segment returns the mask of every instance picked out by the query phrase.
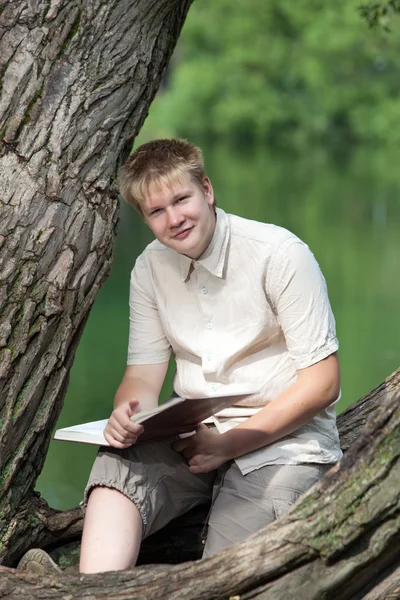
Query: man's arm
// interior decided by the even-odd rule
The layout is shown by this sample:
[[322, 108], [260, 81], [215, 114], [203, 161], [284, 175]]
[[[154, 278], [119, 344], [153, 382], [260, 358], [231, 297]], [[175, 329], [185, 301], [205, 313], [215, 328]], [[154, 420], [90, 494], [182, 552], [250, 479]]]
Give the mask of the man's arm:
[[168, 361], [163, 363], [143, 365], [128, 365], [120, 385], [117, 390], [114, 400], [114, 409], [104, 431], [104, 436], [110, 445], [117, 448], [127, 448], [136, 442], [138, 437], [143, 431], [143, 427], [131, 421], [129, 417], [138, 412], [156, 407], [168, 367]]
[[317, 262], [307, 246], [299, 240], [289, 238], [276, 249], [265, 283], [267, 296], [277, 315], [289, 353], [297, 372], [297, 381], [271, 401], [258, 413], [240, 425], [221, 435], [215, 435], [201, 427], [192, 439], [188, 438], [187, 445], [178, 443], [173, 446], [187, 458], [192, 472], [208, 471], [231, 459], [268, 445], [285, 436], [291, 434], [336, 400], [340, 390], [340, 381], [335, 324], [328, 298], [326, 284]]
[[223, 463], [264, 446], [268, 445], [283, 437], [292, 433], [307, 422], [337, 399], [340, 389], [340, 378], [338, 357], [336, 352], [328, 357], [306, 368], [298, 370], [298, 378], [296, 382], [272, 401], [267, 404], [263, 409], [239, 425], [223, 434], [214, 434], [202, 426], [194, 436], [179, 441], [174, 444], [174, 448], [182, 453], [188, 461], [191, 472], [196, 473], [207, 472], [218, 467]]

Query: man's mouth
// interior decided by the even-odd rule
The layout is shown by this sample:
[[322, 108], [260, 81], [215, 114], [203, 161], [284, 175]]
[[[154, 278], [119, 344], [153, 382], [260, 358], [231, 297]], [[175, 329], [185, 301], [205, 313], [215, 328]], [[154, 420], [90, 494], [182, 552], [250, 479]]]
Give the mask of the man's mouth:
[[194, 227], [191, 227], [189, 228], [184, 229], [173, 236], [176, 239], [185, 239], [189, 234], [193, 228]]

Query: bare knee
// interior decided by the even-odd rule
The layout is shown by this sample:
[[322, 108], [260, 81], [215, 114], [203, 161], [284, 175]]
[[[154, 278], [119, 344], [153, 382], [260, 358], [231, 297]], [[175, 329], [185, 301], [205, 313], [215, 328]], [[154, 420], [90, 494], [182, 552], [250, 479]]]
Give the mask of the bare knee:
[[80, 571], [86, 573], [102, 572], [112, 570], [122, 570], [134, 566], [139, 552], [142, 535], [142, 518], [135, 504], [126, 496], [115, 489], [103, 486], [97, 486], [92, 489], [89, 498], [85, 518], [81, 549]]

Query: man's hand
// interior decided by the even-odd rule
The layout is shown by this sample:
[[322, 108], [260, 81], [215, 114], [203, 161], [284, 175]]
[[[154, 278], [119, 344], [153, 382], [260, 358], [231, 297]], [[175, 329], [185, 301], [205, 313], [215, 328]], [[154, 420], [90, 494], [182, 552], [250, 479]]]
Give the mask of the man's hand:
[[172, 445], [173, 449], [181, 453], [187, 461], [189, 466], [189, 470], [193, 473], [203, 473], [208, 472], [217, 468], [232, 458], [232, 449], [227, 437], [223, 434], [213, 433], [205, 424], [200, 424], [195, 434], [179, 440]]
[[139, 411], [139, 401], [135, 399], [132, 399], [114, 409], [109, 419], [104, 431], [104, 436], [109, 444], [114, 447], [121, 449], [129, 447], [136, 442], [139, 436], [144, 430], [143, 426], [130, 420], [131, 416]]

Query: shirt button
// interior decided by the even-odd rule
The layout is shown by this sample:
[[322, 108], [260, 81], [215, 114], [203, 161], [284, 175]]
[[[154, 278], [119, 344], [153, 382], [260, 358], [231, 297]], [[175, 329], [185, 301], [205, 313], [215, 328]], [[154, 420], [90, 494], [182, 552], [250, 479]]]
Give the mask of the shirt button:
[[208, 291], [206, 287], [206, 286], [203, 285], [201, 289], [201, 290], [203, 294], [207, 294], [207, 290]]
[[207, 327], [210, 331], [213, 327], [213, 324], [210, 322], [207, 323]]
[[207, 353], [207, 361], [211, 361], [211, 359], [212, 357], [210, 353]]
[[211, 387], [212, 391], [216, 392], [215, 391], [217, 390], [217, 386], [214, 384], [212, 384]]

